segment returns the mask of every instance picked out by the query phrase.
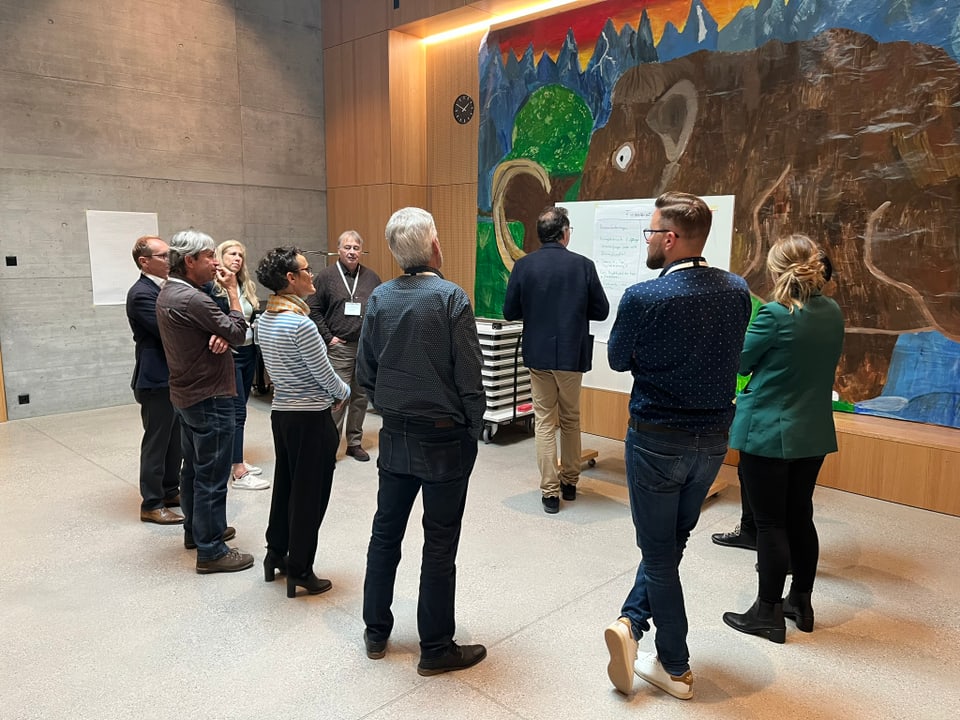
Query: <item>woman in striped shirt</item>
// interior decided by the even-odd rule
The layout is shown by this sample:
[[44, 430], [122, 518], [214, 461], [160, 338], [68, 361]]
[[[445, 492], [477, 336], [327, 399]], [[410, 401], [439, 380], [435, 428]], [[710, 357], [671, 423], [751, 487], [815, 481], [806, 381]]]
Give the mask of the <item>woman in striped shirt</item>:
[[276, 458], [272, 498], [266, 538], [267, 552], [264, 562], [265, 581], [273, 581], [276, 570], [287, 575], [287, 597], [295, 597], [298, 585], [314, 595], [332, 588], [331, 582], [314, 575], [313, 565], [318, 543], [318, 532], [329, 500], [339, 438], [330, 410], [343, 404], [350, 395], [349, 387], [336, 374], [329, 362], [324, 344], [314, 323], [309, 317], [309, 307], [303, 299], [314, 292], [311, 269], [298, 248], [275, 248], [258, 264], [257, 277], [260, 283], [274, 292], [268, 299], [265, 313], [258, 319], [257, 336], [266, 368], [274, 386], [271, 419]]

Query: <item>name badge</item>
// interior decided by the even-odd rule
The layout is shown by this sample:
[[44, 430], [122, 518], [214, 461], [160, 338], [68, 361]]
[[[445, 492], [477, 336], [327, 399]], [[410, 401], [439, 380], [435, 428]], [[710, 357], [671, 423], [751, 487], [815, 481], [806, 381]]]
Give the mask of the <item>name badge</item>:
[[344, 305], [344, 312], [345, 316], [361, 316], [362, 310], [362, 304], [357, 302], [346, 302]]

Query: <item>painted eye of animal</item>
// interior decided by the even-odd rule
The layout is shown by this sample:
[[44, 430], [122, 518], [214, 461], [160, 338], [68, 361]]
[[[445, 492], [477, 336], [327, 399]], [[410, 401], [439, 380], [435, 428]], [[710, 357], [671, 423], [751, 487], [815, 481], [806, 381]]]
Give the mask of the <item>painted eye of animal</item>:
[[633, 144], [628, 142], [620, 146], [613, 154], [613, 163], [615, 167], [621, 171], [625, 171], [629, 166], [633, 160], [634, 152]]

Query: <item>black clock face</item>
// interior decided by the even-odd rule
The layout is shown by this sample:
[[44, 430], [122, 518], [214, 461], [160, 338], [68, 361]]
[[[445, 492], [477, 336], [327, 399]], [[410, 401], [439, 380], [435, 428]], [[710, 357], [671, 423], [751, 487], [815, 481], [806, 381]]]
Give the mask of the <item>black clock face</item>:
[[468, 94], [461, 94], [455, 100], [453, 106], [453, 115], [456, 121], [461, 124], [466, 124], [472, 119], [475, 109], [474, 101]]

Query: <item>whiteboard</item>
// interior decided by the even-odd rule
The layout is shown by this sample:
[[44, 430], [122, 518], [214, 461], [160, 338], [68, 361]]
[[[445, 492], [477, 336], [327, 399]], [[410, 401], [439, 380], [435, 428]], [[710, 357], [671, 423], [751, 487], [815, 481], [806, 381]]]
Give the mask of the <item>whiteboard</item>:
[[[657, 277], [661, 271], [648, 269], [646, 265], [646, 244], [641, 231], [649, 226], [655, 208], [655, 199], [618, 200], [557, 203], [567, 209], [573, 231], [567, 249], [593, 259], [611, 308], [608, 320], [591, 323], [591, 333], [595, 336], [592, 370], [583, 376], [583, 387], [630, 393], [633, 381], [630, 372], [614, 372], [609, 367], [607, 359], [607, 341], [624, 291], [633, 284]], [[710, 266], [729, 270], [732, 244], [734, 203], [735, 197], [731, 196], [706, 196], [702, 198], [713, 211], [712, 227], [703, 254]]]

